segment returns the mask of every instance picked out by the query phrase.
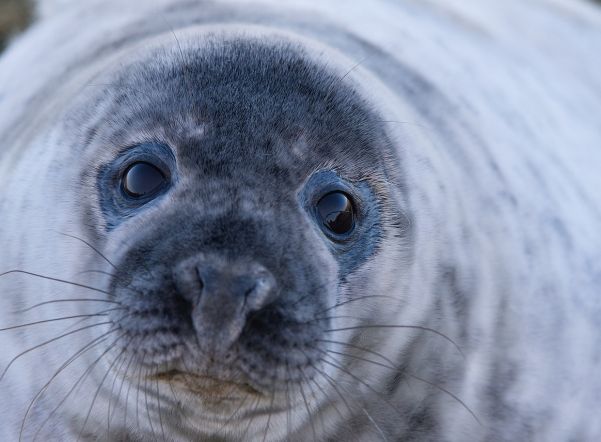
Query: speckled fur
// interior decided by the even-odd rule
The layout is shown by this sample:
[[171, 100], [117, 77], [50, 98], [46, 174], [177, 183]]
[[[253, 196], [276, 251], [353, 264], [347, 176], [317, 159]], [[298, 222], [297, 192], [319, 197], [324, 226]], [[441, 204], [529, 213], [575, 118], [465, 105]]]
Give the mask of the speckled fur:
[[[0, 440], [183, 440], [593, 441], [601, 439], [600, 347], [601, 337], [601, 174], [601, 80], [597, 50], [601, 43], [601, 13], [587, 2], [555, 0], [378, 2], [306, 1], [293, 2], [87, 1], [44, 1], [40, 20], [0, 58], [0, 272], [18, 269], [88, 285], [93, 290], [19, 273], [0, 276], [1, 327], [108, 310], [118, 301], [121, 309], [77, 323], [77, 318], [0, 331], [0, 361], [6, 367], [14, 356], [54, 337], [70, 333], [15, 360], [1, 380]], [[278, 297], [237, 329], [220, 316], [204, 317], [206, 326], [194, 325], [182, 289], [181, 270], [190, 257], [235, 266], [252, 259], [275, 274]], [[112, 186], [116, 162], [141, 142], [162, 142], [169, 150], [153, 153], [173, 162], [173, 187], [142, 210], [121, 203]], [[309, 209], [316, 194], [330, 183], [345, 184], [357, 198], [362, 220], [350, 246], [333, 245], [317, 227]], [[171, 368], [245, 383], [253, 391], [213, 385], [209, 395], [200, 382], [177, 379], [170, 383], [146, 376]], [[42, 301], [91, 297], [100, 301], [53, 303], [22, 311]], [[78, 357], [53, 378], [72, 355]], [[219, 342], [232, 339], [224, 354]], [[360, 325], [372, 328], [331, 331]]]

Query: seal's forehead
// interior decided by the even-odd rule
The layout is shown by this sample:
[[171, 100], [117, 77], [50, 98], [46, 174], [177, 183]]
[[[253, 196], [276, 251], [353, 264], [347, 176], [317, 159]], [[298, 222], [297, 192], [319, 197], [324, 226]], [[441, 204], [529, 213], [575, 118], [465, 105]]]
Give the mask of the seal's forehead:
[[385, 136], [377, 117], [367, 100], [345, 82], [342, 74], [329, 71], [327, 66], [318, 64], [301, 44], [238, 37], [209, 39], [194, 47], [176, 45], [171, 49], [154, 50], [150, 55], [123, 67], [112, 81], [113, 89], [112, 103], [107, 108], [106, 118], [116, 146], [131, 144], [131, 138], [149, 138], [166, 142], [174, 148], [180, 161], [203, 172], [219, 170], [227, 173], [227, 168], [242, 161], [250, 168], [266, 169], [282, 166], [290, 173], [296, 170], [300, 175], [324, 162], [342, 167], [350, 164], [379, 165]]

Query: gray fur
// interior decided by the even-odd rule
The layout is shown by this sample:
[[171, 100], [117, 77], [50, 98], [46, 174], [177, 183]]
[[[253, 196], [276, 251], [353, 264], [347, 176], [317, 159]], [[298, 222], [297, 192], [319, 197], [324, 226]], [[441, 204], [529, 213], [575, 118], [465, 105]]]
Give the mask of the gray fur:
[[[599, 368], [601, 262], [599, 153], [601, 84], [591, 42], [601, 42], [601, 14], [583, 3], [557, 1], [453, 3], [377, 2], [370, 8], [344, 2], [142, 2], [92, 1], [85, 4], [56, 0], [40, 10], [43, 18], [0, 59], [0, 170], [3, 175], [0, 271], [21, 270], [0, 276], [2, 323], [24, 327], [2, 331], [2, 363], [9, 368], [0, 383], [3, 395], [14, 399], [2, 405], [1, 440], [90, 440], [495, 440], [596, 440], [601, 437]], [[339, 241], [321, 227], [314, 208], [321, 195], [341, 189], [354, 198], [358, 224], [350, 237]], [[135, 159], [150, 159], [158, 163], [170, 180], [155, 198], [133, 203], [120, 190], [120, 173]], [[33, 326], [26, 323], [74, 316]], [[506, 18], [526, 36], [508, 29]]]

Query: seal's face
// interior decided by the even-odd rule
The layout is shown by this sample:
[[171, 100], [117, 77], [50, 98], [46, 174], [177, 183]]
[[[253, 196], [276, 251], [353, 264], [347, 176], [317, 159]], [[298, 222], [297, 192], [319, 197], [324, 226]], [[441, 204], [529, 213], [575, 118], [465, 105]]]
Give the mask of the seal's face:
[[306, 399], [304, 391], [313, 391], [318, 376], [322, 383], [338, 377], [338, 355], [328, 352], [344, 305], [388, 293], [366, 292], [380, 276], [372, 269], [368, 277], [363, 269], [367, 260], [385, 252], [398, 270], [407, 248], [408, 231], [396, 199], [398, 172], [392, 158], [391, 144], [371, 106], [341, 78], [310, 60], [300, 47], [287, 43], [262, 43], [257, 39], [216, 39], [187, 51], [161, 49], [112, 73], [108, 85], [90, 104], [104, 113], [92, 121], [81, 121], [83, 154], [90, 158], [80, 177], [91, 196], [83, 213], [95, 215], [83, 222], [114, 266], [109, 289], [111, 299], [120, 304], [111, 314], [121, 375], [140, 386], [139, 373], [157, 384], [157, 389], [176, 386], [191, 401], [202, 401], [201, 416], [232, 415], [230, 400], [247, 400], [246, 408], [263, 401], [271, 412], [327, 402], [327, 395]]

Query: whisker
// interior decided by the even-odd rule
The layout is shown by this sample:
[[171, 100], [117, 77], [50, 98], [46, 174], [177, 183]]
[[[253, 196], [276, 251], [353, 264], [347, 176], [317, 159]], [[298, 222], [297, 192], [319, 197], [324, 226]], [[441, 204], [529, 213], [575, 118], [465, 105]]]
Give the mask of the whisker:
[[405, 371], [404, 373], [412, 378], [422, 382], [433, 387], [450, 396], [462, 406], [474, 419], [480, 426], [484, 425], [482, 423], [473, 410], [461, 399], [456, 395], [445, 388], [441, 386], [420, 377]]
[[[363, 385], [375, 394], [388, 405], [397, 412], [400, 417], [404, 417], [403, 413], [391, 402], [380, 392], [376, 390], [370, 385], [358, 377], [353, 374], [348, 370], [343, 367], [324, 358], [321, 358], [320, 360], [346, 374], [362, 385]], [[314, 348], [324, 354], [326, 357], [331, 358], [328, 353], [322, 350]]]
[[266, 442], [270, 424], [271, 419], [273, 412], [273, 406], [275, 398], [275, 387], [273, 387], [269, 409], [269, 413], [265, 429], [264, 436], [262, 440], [262, 442]]
[[323, 310], [317, 312], [316, 314], [319, 315], [327, 312], [333, 309], [338, 308], [344, 305], [361, 300], [375, 298], [386, 298], [398, 301], [398, 299], [397, 298], [385, 295], [363, 295], [365, 296], [361, 296], [351, 299], [340, 302]]
[[247, 440], [246, 436], [250, 429], [251, 425], [254, 420], [256, 416], [256, 412], [258, 408], [260, 401], [260, 397], [257, 397], [253, 403], [254, 407], [251, 416], [243, 433], [240, 439], [241, 440]]
[[0, 272], [0, 277], [12, 274], [23, 274], [32, 276], [47, 280], [63, 283], [94, 291], [109, 295], [111, 294], [104, 290], [75, 282], [70, 281], [58, 278], [56, 278], [27, 271], [18, 269], [15, 269], [1, 273]]
[[[136, 368], [134, 365], [132, 372], [132, 378], [130, 382], [128, 382], [128, 385], [125, 400], [126, 407], [124, 413], [124, 425], [127, 425], [128, 405], [131, 388], [134, 382], [133, 381], [133, 377], [135, 374]], [[136, 363], [141, 360], [141, 355], [140, 355], [135, 352], [133, 352], [133, 356], [136, 361]], [[137, 413], [137, 401], [136, 403], [136, 415]], [[124, 382], [126, 380], [125, 379], [126, 375], [124, 378]], [[139, 425], [138, 423], [138, 427], [139, 429]]]
[[[76, 352], [64, 363], [60, 366], [46, 383], [36, 394], [30, 403], [27, 409], [21, 425], [19, 440], [21, 440], [24, 431], [26, 420], [32, 408], [37, 400], [41, 397], [51, 384], [63, 371], [65, 369], [78, 358], [86, 352], [108, 339], [108, 336], [118, 330], [118, 328], [114, 328], [94, 339]], [[52, 417], [58, 408], [62, 405], [68, 396], [68, 394], [52, 411], [40, 426], [33, 437], [33, 441], [41, 431], [45, 425]]]
[[36, 321], [24, 324], [17, 325], [3, 328], [0, 328], [0, 332], [13, 330], [23, 328], [30, 326], [49, 323], [55, 322], [72, 319], [83, 318], [88, 318], [102, 316], [107, 316], [107, 313], [98, 313], [94, 314], [84, 314], [62, 317]]
[[367, 417], [374, 426], [379, 433], [382, 438], [384, 442], [387, 442], [388, 440], [384, 432], [383, 431], [370, 414], [365, 407], [361, 407], [362, 410]]
[[[72, 329], [82, 323], [92, 318], [82, 318], [64, 329], [63, 332], [65, 332]], [[109, 313], [113, 311], [126, 310], [128, 310], [124, 307], [116, 307], [118, 308], [113, 308], [100, 311], [99, 313]]]
[[286, 373], [287, 377], [286, 382], [286, 387], [285, 394], [287, 406], [286, 415], [286, 427], [287, 435], [290, 435], [292, 433], [291, 426], [291, 409], [292, 405], [290, 397], [290, 380], [289, 382], [290, 376], [290, 372], [289, 363], [287, 359], [285, 364], [286, 368]]
[[107, 303], [121, 305], [121, 303], [113, 300], [106, 299], [84, 298], [69, 298], [67, 299], [62, 299], [46, 301], [39, 303], [21, 310], [17, 310], [11, 313], [15, 314], [19, 314], [28, 312], [34, 309], [42, 306], [56, 303], [79, 302], [94, 302]]
[[102, 270], [96, 269], [88, 269], [90, 270], [86, 270], [78, 272], [77, 271], [77, 275], [82, 275], [91, 273], [94, 274], [100, 274], [105, 275], [111, 277], [116, 277], [116, 275], [110, 272]]
[[[118, 267], [114, 264], [102, 253], [96, 248], [84, 239], [71, 234], [68, 234], [63, 232], [57, 231], [61, 235], [75, 239], [81, 242], [86, 245], [96, 253], [110, 265], [114, 270], [119, 271]], [[143, 262], [142, 265], [148, 275], [152, 274], [147, 267]], [[120, 87], [115, 85], [93, 85], [89, 84], [88, 86], [105, 86]], [[121, 86], [121, 88], [127, 88], [136, 91], [136, 90], [130, 87], [126, 86]]]
[[323, 332], [334, 332], [354, 330], [375, 329], [385, 329], [389, 328], [404, 329], [413, 329], [430, 332], [444, 339], [453, 345], [460, 354], [461, 354], [464, 359], [465, 355], [457, 343], [446, 335], [439, 331], [425, 326], [409, 325], [383, 324], [368, 324], [362, 325], [345, 327], [334, 329], [328, 329]]
[[[318, 389], [322, 393], [324, 397], [330, 399], [328, 395], [326, 394], [326, 390], [323, 386], [319, 384], [315, 378], [310, 378], [311, 382], [313, 382]], [[333, 401], [328, 402], [334, 409], [339, 416], [341, 420], [345, 420], [346, 419]], [[311, 366], [313, 369], [317, 369], [316, 368], [313, 363]], [[306, 375], [304, 375], [304, 372], [301, 368], [301, 371], [306, 378]], [[325, 430], [325, 425], [324, 428]]]
[[[337, 387], [335, 381], [326, 373], [318, 368], [315, 364], [310, 365], [320, 374], [321, 374], [332, 387], [341, 399], [345, 405], [349, 412], [349, 417], [352, 417], [354, 414], [354, 412], [347, 401], [345, 397], [341, 393]], [[342, 420], [346, 420], [339, 410], [336, 408]], [[331, 405], [334, 405], [333, 401]]]
[[[330, 377], [326, 372], [319, 369], [315, 364], [311, 363], [311, 365], [318, 373], [322, 375], [326, 380], [334, 389], [338, 395], [342, 400], [349, 412], [350, 417], [354, 415], [353, 411], [346, 399], [339, 390], [336, 385], [335, 380]], [[342, 420], [346, 420], [345, 419], [339, 410], [332, 401], [331, 404], [335, 409], [341, 417]], [[308, 359], [308, 356], [303, 350], [299, 350], [305, 355]]]
[[[128, 360], [126, 355], [122, 360], [118, 367], [116, 368], [115, 373], [111, 387], [107, 409], [107, 440], [110, 440], [110, 429], [111, 413], [111, 409], [112, 401], [114, 397], [114, 392], [115, 386], [119, 378], [118, 374], [120, 373], [123, 367]], [[127, 347], [129, 343], [124, 347], [124, 352]], [[117, 404], [119, 397], [115, 398]]]
[[[130, 367], [135, 358], [136, 354], [132, 352], [132, 354], [126, 367], [122, 377], [120, 386], [115, 399], [116, 404], [112, 414], [109, 411], [109, 424], [108, 422], [109, 434], [110, 432], [110, 421], [112, 418], [112, 416], [116, 410], [121, 397], [121, 393], [129, 372]], [[125, 402], [124, 419], [124, 425], [127, 424], [126, 420], [127, 410], [127, 397]], [[110, 407], [110, 400], [109, 402], [109, 409]], [[112, 400], [112, 394], [111, 397]]]
[[218, 429], [215, 433], [215, 435], [217, 435], [221, 433], [234, 418], [239, 412], [242, 408], [247, 399], [250, 397], [250, 393], [247, 393], [242, 399], [240, 404], [228, 418]]
[[90, 270], [85, 270], [77, 273], [77, 275], [90, 274], [88, 273], [100, 274], [108, 276], [115, 279], [123, 284], [119, 287], [132, 292], [136, 294], [140, 294], [139, 290], [132, 289], [131, 287], [127, 287], [128, 282], [122, 277], [106, 271], [95, 269], [88, 269]]
[[179, 39], [177, 36], [173, 27], [164, 14], [161, 14], [161, 17], [164, 21], [168, 27], [176, 42], [180, 56], [180, 60], [185, 71], [186, 75], [184, 77], [188, 90], [191, 91], [193, 90], [192, 86], [190, 82], [191, 74], [190, 69], [185, 56]]
[[[85, 419], [78, 436], [77, 441], [79, 441], [83, 433], [88, 421], [94, 406], [96, 400], [99, 394], [106, 379], [111, 372], [112, 368], [125, 352], [125, 346], [119, 354], [113, 361], [109, 366], [101, 380], [101, 381], [94, 395], [90, 406], [86, 415]], [[107, 354], [112, 348], [115, 343], [121, 338], [127, 334], [125, 332], [117, 338], [112, 345], [110, 345], [97, 361], [101, 360], [103, 356]], [[131, 342], [133, 338], [130, 338], [126, 346]]]
[[310, 423], [314, 442], [317, 442], [316, 430], [314, 424], [313, 419], [304, 391], [302, 384], [303, 383], [299, 383], [300, 390], [303, 401], [304, 402], [308, 417], [309, 417], [309, 423]]
[[160, 401], [160, 394], [159, 383], [158, 379], [155, 379], [156, 388], [157, 394], [157, 404], [158, 408], [159, 422], [161, 430], [162, 438], [163, 441], [166, 441], [165, 433], [163, 423], [161, 406]]
[[[318, 406], [319, 402], [314, 389], [311, 386], [309, 382], [309, 378], [305, 375], [304, 371], [299, 366], [301, 377], [306, 384], [307, 386], [310, 390], [311, 395], [316, 405], [317, 411], [320, 410]], [[322, 434], [326, 435], [327, 433], [326, 427], [325, 424], [322, 413], [316, 413], [319, 418], [321, 425], [322, 430]]]
[[427, 384], [445, 393], [462, 405], [464, 409], [470, 413], [477, 423], [481, 425], [480, 421], [473, 411], [457, 396], [448, 390], [441, 386], [412, 374], [407, 372], [407, 371], [395, 366], [393, 362], [392, 366], [384, 364], [369, 359], [347, 353], [339, 352], [332, 350], [326, 350], [326, 352], [336, 354], [343, 356], [352, 358], [366, 362], [402, 373], [410, 377]]
[[2, 381], [7, 372], [14, 363], [16, 361], [24, 355], [42, 347], [63, 338], [81, 331], [95, 327], [105, 325], [112, 324], [112, 320], [104, 322], [88, 325], [61, 335], [46, 341], [20, 353], [11, 360], [4, 370], [0, 376], [0, 382]]
[[102, 258], [114, 269], [118, 271], [118, 268], [102, 253], [96, 248], [87, 241], [84, 239], [74, 235], [58, 231], [56, 231], [58, 234], [75, 239], [81, 242], [86, 245]]
[[[319, 369], [313, 364], [311, 364], [330, 384], [341, 398], [349, 411], [351, 417], [355, 414], [344, 397], [338, 389], [333, 379], [323, 371]], [[361, 409], [371, 422], [374, 426], [385, 442], [388, 442], [384, 432], [373, 418], [369, 413], [365, 407], [361, 406]], [[336, 408], [332, 401], [332, 404], [338, 412], [342, 420], [346, 420], [345, 419]], [[344, 387], [341, 385], [342, 389]]]
[[157, 438], [151, 416], [150, 411], [148, 400], [148, 378], [149, 370], [146, 370], [144, 374], [144, 387], [143, 391], [144, 393], [144, 399], [145, 403], [146, 413], [151, 430], [152, 434], [152, 437], [156, 440]]
[[136, 414], [137, 428], [140, 429], [139, 410], [139, 405], [140, 401], [139, 398], [141, 382], [142, 374], [142, 368], [147, 355], [144, 351], [141, 363], [140, 362], [138, 373], [138, 378], [136, 396]]
[[[182, 411], [180, 406], [179, 406], [181, 402], [174, 389], [171, 379], [168, 379], [168, 382], [170, 389], [172, 395], [175, 403], [177, 404], [177, 408], [179, 413], [190, 426], [191, 423], [190, 418]], [[183, 375], [185, 381], [186, 383], [188, 378], [186, 374]]]

